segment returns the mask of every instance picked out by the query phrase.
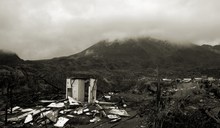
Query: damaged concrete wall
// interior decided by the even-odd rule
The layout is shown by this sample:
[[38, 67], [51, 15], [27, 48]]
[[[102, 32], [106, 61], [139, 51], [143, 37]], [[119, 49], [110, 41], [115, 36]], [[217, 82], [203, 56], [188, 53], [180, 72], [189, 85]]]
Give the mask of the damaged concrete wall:
[[88, 96], [88, 103], [94, 103], [96, 100], [97, 84], [97, 80], [95, 79], [90, 79], [90, 85], [88, 91], [89, 95]]
[[[66, 98], [68, 98], [68, 96], [69, 96], [78, 101], [84, 102], [85, 100], [85, 81], [87, 80], [83, 79], [78, 79], [72, 78], [68, 78], [66, 81]], [[97, 81], [98, 80], [90, 78], [92, 79], [89, 79], [90, 83], [89, 81], [88, 94], [88, 103], [94, 103], [96, 101], [97, 85]]]
[[70, 78], [66, 80], [66, 98], [69, 96], [78, 101], [84, 102], [84, 98], [85, 94], [84, 89], [85, 91], [85, 84], [84, 80], [78, 79], [70, 79]]

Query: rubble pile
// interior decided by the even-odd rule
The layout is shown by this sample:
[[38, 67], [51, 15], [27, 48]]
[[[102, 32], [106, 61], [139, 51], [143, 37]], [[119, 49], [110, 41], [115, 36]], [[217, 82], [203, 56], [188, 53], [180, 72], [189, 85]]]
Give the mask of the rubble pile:
[[[153, 83], [141, 86], [140, 90], [147, 89], [140, 93], [130, 92], [125, 93], [111, 92], [103, 95], [97, 100], [89, 100], [85, 97], [84, 102], [81, 102], [75, 98], [66, 95], [67, 99], [56, 100], [53, 98], [49, 100], [39, 100], [40, 103], [34, 101], [34, 107], [27, 107], [21, 105], [9, 108], [8, 111], [1, 106], [0, 113], [0, 126], [25, 127], [77, 127], [81, 128], [94, 127], [92, 128], [101, 127], [126, 127], [129, 125], [130, 127], [153, 128], [210, 128], [220, 128], [220, 89], [219, 82], [213, 82], [201, 81], [199, 82], [187, 81], [185, 82], [176, 82], [168, 84], [160, 84], [161, 88], [160, 89], [158, 84]], [[89, 88], [91, 92], [93, 92], [93, 88]], [[93, 93], [89, 93], [84, 95], [90, 97], [87, 95]], [[97, 95], [91, 95], [90, 98], [94, 96]], [[5, 113], [8, 113], [6, 118]], [[7, 123], [4, 119], [7, 118]], [[165, 80], [169, 82], [167, 78]]]
[[[22, 108], [18, 106], [12, 108], [12, 114], [8, 114], [7, 124], [8, 126], [17, 127], [69, 127], [73, 127], [77, 125], [85, 125], [87, 124], [100, 122], [103, 120], [107, 121], [110, 123], [114, 123], [120, 121], [122, 118], [130, 116], [123, 106], [124, 105], [121, 106], [116, 102], [96, 101], [95, 103], [91, 104], [86, 103], [82, 103], [73, 99], [72, 97], [68, 97], [67, 99], [57, 101], [55, 100], [41, 100], [42, 105], [39, 105], [32, 108]], [[4, 122], [1, 122], [2, 127], [4, 124]], [[8, 113], [10, 113], [10, 110], [8, 110]]]

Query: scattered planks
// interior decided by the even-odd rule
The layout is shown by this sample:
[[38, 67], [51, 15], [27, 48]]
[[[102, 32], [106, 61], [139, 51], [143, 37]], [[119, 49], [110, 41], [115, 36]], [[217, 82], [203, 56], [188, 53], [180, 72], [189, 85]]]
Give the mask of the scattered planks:
[[38, 114], [41, 113], [41, 112], [46, 110], [46, 108], [42, 108], [40, 109], [35, 109], [29, 112], [23, 114], [16, 117], [9, 118], [8, 121], [11, 122], [16, 122], [20, 121], [24, 119], [29, 115], [32, 114], [33, 116]]

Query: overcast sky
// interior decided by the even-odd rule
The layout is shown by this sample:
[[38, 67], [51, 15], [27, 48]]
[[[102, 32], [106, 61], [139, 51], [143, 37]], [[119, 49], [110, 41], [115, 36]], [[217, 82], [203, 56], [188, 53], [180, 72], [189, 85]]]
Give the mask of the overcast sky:
[[117, 39], [121, 39], [129, 37], [150, 36], [156, 38], [178, 42], [186, 42], [203, 43], [216, 44], [220, 42], [220, 0], [0, 0], [0, 49], [6, 49], [17, 53], [22, 59], [43, 59], [69, 55], [79, 52], [101, 40], [108, 39], [112, 40]]

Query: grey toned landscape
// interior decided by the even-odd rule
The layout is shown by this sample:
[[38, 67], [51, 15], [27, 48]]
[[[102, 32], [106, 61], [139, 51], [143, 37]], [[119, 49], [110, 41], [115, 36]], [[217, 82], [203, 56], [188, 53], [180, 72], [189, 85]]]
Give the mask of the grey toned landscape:
[[0, 0], [0, 127], [9, 128], [37, 127], [94, 128], [220, 128], [220, 18], [218, 14], [220, 1], [216, 0], [165, 0], [79, 0]]

